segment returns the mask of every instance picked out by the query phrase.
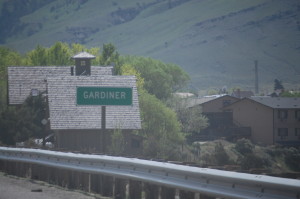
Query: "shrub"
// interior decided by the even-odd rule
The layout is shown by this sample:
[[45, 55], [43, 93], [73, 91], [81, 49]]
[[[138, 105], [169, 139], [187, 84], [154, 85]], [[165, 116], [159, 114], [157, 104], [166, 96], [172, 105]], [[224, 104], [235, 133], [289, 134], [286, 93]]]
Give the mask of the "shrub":
[[250, 140], [243, 138], [241, 139], [240, 139], [236, 142], [235, 146], [235, 150], [244, 155], [252, 153], [254, 148], [256, 147], [251, 143], [251, 141]]
[[223, 145], [221, 144], [223, 143], [217, 142], [216, 146], [215, 147], [215, 153], [214, 155], [216, 162], [217, 165], [225, 165], [229, 163], [229, 157], [225, 150]]
[[296, 171], [300, 171], [300, 151], [295, 148], [291, 148], [286, 151], [285, 160], [285, 162], [289, 168]]
[[246, 155], [240, 159], [240, 164], [242, 169], [246, 169], [247, 170], [253, 168], [263, 168], [265, 164], [263, 159], [258, 156], [254, 154], [248, 154]]

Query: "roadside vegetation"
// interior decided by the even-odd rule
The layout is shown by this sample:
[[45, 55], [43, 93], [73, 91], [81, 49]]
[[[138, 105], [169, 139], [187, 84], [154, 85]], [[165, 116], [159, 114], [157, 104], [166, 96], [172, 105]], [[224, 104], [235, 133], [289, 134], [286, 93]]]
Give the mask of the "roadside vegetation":
[[224, 140], [218, 140], [207, 142], [197, 142], [192, 145], [189, 151], [193, 152], [189, 156], [190, 161], [195, 162], [202, 167], [219, 168], [219, 169], [230, 170], [253, 173], [262, 173], [274, 175], [279, 175], [283, 173], [291, 173], [300, 172], [300, 149], [292, 147], [270, 146], [262, 146], [253, 144], [249, 139], [240, 139], [235, 142], [231, 142]]

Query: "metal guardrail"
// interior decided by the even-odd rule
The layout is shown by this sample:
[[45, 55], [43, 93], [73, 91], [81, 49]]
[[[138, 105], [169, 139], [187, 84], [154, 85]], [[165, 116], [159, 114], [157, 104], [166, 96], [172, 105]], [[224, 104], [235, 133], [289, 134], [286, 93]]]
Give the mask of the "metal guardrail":
[[300, 199], [300, 180], [282, 178], [233, 172], [187, 166], [169, 163], [152, 161], [133, 158], [129, 158], [100, 155], [93, 155], [59, 152], [36, 149], [14, 148], [0, 147], [0, 160], [7, 161], [12, 161], [43, 165], [51, 167], [74, 170], [94, 174], [101, 174], [140, 181], [189, 191], [211, 195], [218, 197], [229, 198], [250, 198], [273, 199], [286, 199], [291, 198], [296, 199]]

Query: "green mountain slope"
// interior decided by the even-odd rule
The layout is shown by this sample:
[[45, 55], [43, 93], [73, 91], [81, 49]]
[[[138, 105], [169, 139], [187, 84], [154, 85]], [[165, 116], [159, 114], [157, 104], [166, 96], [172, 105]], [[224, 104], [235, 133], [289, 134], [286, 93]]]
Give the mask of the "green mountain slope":
[[[57, 41], [72, 42], [78, 42], [90, 47], [101, 47], [103, 43], [112, 42], [121, 54], [140, 55], [178, 64], [191, 75], [193, 86], [200, 89], [219, 88], [224, 86], [233, 87], [237, 86], [254, 91], [254, 60], [258, 60], [260, 92], [271, 91], [274, 78], [280, 79], [287, 88], [299, 88], [300, 84], [300, 2], [296, 0], [205, 0], [124, 0], [120, 1], [102, 0], [57, 0], [44, 4], [37, 4], [41, 6], [19, 17], [17, 23], [10, 24], [11, 34], [6, 34], [2, 43], [19, 51], [24, 52], [34, 48], [38, 44], [49, 46]], [[39, 0], [31, 1], [27, 2], [40, 2]], [[2, 14], [1, 21], [5, 19]], [[4, 7], [2, 3], [2, 8], [1, 15]]]

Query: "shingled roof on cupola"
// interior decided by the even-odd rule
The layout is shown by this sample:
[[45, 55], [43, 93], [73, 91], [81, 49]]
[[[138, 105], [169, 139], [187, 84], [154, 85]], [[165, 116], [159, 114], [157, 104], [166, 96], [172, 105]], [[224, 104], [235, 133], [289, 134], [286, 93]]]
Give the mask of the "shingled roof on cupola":
[[86, 52], [81, 52], [71, 57], [74, 59], [92, 59], [97, 58], [95, 56]]

